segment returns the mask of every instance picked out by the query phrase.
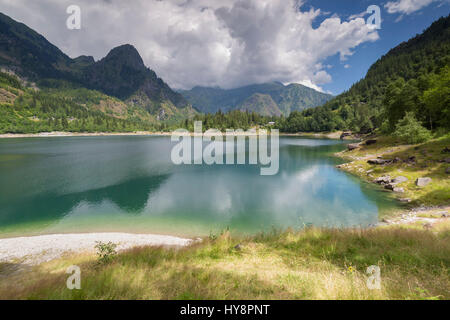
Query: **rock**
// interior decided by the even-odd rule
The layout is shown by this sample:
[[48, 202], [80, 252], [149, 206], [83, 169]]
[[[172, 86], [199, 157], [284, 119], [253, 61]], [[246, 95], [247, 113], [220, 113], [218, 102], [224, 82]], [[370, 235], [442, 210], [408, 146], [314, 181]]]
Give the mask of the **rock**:
[[450, 148], [448, 147], [446, 147], [440, 152], [445, 153], [450, 153]]
[[239, 251], [240, 249], [241, 251], [241, 246], [242, 245], [238, 244], [233, 248]]
[[367, 161], [367, 163], [375, 165], [380, 165], [387, 164], [392, 162], [392, 160], [381, 159], [377, 158], [378, 159], [371, 159]]
[[399, 201], [403, 203], [410, 203], [411, 201], [411, 199], [407, 198], [400, 198]]
[[423, 226], [424, 228], [428, 230], [434, 227], [433, 226], [431, 223], [425, 223]]
[[393, 161], [395, 163], [401, 162], [401, 159], [399, 157], [395, 157]]
[[392, 191], [394, 190], [394, 185], [390, 184], [386, 184], [384, 188]]
[[444, 161], [446, 163], [450, 163], [450, 158], [445, 158]]
[[407, 178], [403, 176], [399, 176], [397, 177], [393, 179], [392, 179], [391, 183], [393, 184], [397, 184], [402, 183], [408, 181], [408, 178]]
[[450, 167], [447, 167], [445, 172], [446, 174], [450, 174]]
[[383, 177], [379, 177], [374, 180], [375, 183], [380, 184], [386, 184], [390, 183], [391, 179], [391, 177], [389, 176], [381, 176]]
[[376, 143], [378, 141], [375, 139], [370, 139], [366, 141], [365, 144], [368, 145], [372, 145]]
[[384, 218], [383, 217], [382, 222], [385, 223], [390, 224], [390, 221]]
[[404, 193], [404, 191], [405, 193], [404, 188], [402, 188], [394, 187], [393, 190], [393, 192], [398, 193]]
[[418, 178], [415, 183], [416, 183], [417, 186], [422, 187], [423, 187], [429, 184], [432, 180], [432, 179], [428, 177], [424, 177], [422, 178]]
[[357, 143], [355, 144], [348, 144], [347, 147], [349, 151], [359, 148], [359, 144]]
[[340, 137], [340, 138], [342, 141], [345, 137], [353, 135], [350, 133], [352, 132], [343, 132]]
[[416, 159], [416, 158], [415, 156], [412, 156], [408, 157], [408, 159], [403, 162], [410, 163], [415, 163]]

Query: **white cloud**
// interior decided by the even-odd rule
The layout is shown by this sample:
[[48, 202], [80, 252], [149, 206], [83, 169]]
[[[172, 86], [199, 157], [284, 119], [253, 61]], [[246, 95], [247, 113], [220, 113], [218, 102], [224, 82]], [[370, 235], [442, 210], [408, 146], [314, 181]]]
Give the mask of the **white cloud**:
[[349, 16], [348, 19], [348, 20], [352, 20], [358, 18], [362, 18], [369, 13], [366, 12], [368, 11], [364, 11], [358, 14], [354, 14]]
[[391, 1], [385, 4], [385, 7], [390, 14], [399, 13], [408, 15], [421, 9], [427, 6], [433, 2], [440, 1], [449, 1], [447, 0], [398, 0], [396, 1]]
[[[103, 58], [113, 47], [126, 43], [133, 44], [141, 54], [146, 64], [174, 88], [189, 88], [196, 85], [230, 87], [269, 81], [279, 81], [285, 83], [298, 82], [320, 89], [320, 85], [332, 81], [331, 77], [321, 63], [328, 57], [339, 54], [342, 61], [352, 54], [354, 49], [362, 43], [379, 39], [376, 30], [370, 29], [361, 17], [342, 22], [338, 16], [326, 18], [319, 9], [302, 10], [302, 2], [292, 0], [222, 0], [218, 1], [204, 0], [136, 0], [132, 1], [110, 0], [95, 1], [76, 0], [82, 11], [82, 29], [78, 31], [65, 29], [66, 7], [74, 2], [70, 0], [0, 0], [2, 11], [36, 30], [72, 57], [80, 55], [93, 55], [97, 59]], [[324, 19], [316, 29], [312, 28], [312, 22], [319, 18]]]

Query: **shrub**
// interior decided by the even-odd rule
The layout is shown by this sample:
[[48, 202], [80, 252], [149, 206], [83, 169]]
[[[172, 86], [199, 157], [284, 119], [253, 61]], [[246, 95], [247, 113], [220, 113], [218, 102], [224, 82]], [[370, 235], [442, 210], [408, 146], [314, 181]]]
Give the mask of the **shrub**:
[[389, 120], [385, 120], [380, 127], [380, 132], [383, 134], [388, 134], [392, 132], [389, 122]]
[[97, 250], [98, 261], [103, 264], [108, 263], [113, 260], [117, 253], [116, 249], [117, 245], [111, 242], [105, 243], [98, 241], [95, 247]]
[[394, 135], [406, 141], [410, 144], [422, 143], [432, 138], [431, 132], [422, 126], [420, 122], [416, 119], [413, 112], [407, 112], [403, 119], [399, 120], [399, 121], [396, 125], [396, 129]]

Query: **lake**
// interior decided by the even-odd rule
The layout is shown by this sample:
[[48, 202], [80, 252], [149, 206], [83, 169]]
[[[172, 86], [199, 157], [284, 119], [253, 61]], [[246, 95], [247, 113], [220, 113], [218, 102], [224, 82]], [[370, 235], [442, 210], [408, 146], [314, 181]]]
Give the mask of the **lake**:
[[380, 212], [396, 207], [396, 203], [388, 194], [334, 167], [342, 161], [332, 155], [346, 147], [343, 141], [294, 137], [280, 137], [280, 165], [278, 175], [261, 177], [259, 165], [173, 165], [169, 156], [173, 145], [169, 137], [147, 136], [105, 136], [101, 137], [81, 137], [0, 139], [0, 236], [109, 231], [168, 234], [184, 236], [203, 236], [228, 228], [234, 233], [251, 234], [276, 228], [302, 228], [309, 225], [335, 227], [367, 226], [376, 223]]

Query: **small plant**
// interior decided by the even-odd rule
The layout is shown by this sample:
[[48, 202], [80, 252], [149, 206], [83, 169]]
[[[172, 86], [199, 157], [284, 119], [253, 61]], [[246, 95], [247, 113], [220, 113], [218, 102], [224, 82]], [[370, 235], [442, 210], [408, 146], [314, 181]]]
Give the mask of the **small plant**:
[[210, 232], [209, 239], [210, 241], [214, 241], [217, 240], [218, 237], [217, 234], [211, 232], [213, 231], [210, 231]]
[[105, 264], [111, 262], [117, 254], [116, 248], [117, 244], [111, 242], [105, 243], [97, 240], [95, 248], [97, 249], [97, 251], [98, 261], [103, 264]]

